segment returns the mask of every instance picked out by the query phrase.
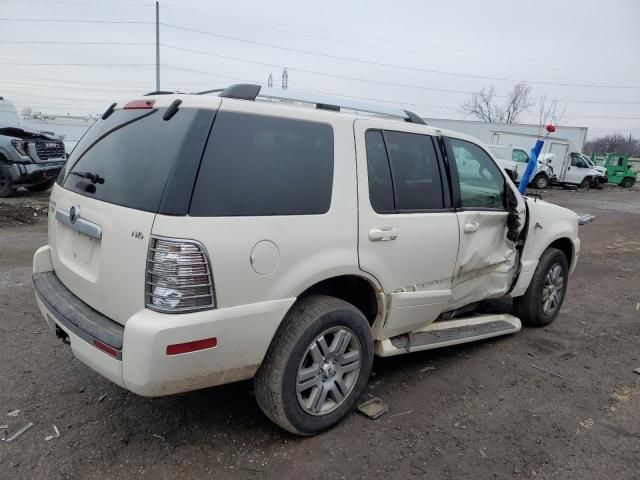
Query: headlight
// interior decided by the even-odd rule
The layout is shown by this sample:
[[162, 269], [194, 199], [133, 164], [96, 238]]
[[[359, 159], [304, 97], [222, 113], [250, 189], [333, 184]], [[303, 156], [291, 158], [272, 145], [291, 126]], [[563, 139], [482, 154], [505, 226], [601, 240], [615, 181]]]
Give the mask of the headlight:
[[16, 151], [22, 155], [25, 156], [29, 156], [28, 149], [28, 142], [20, 141], [22, 140], [13, 139], [12, 138], [11, 143]]

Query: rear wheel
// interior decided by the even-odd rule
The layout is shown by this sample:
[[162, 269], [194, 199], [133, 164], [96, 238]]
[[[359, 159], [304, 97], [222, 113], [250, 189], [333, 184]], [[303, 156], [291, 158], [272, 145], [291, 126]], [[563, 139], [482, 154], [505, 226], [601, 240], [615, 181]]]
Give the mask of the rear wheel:
[[554, 248], [549, 248], [542, 255], [526, 293], [522, 296], [514, 298], [514, 312], [524, 325], [538, 327], [550, 324], [557, 316], [563, 303], [567, 287], [568, 273], [568, 262], [563, 252]]
[[549, 183], [549, 179], [547, 175], [545, 174], [538, 174], [534, 179], [533, 183], [536, 188], [540, 189], [544, 189], [548, 187]]
[[363, 314], [355, 306], [334, 297], [314, 295], [302, 299], [295, 304], [285, 318], [272, 343], [254, 380], [256, 398], [260, 407], [269, 418], [284, 429], [299, 435], [313, 435], [333, 426], [352, 410], [365, 388], [370, 374], [373, 358], [373, 343], [369, 325]]
[[4, 198], [10, 196], [14, 190], [12, 181], [9, 172], [4, 169], [0, 166], [0, 198]]
[[29, 191], [34, 192], [42, 192], [47, 190], [52, 187], [53, 183], [54, 184], [55, 180], [54, 180], [36, 185], [26, 187]]
[[630, 177], [627, 177], [623, 178], [620, 185], [625, 188], [631, 188], [635, 183], [635, 179]]

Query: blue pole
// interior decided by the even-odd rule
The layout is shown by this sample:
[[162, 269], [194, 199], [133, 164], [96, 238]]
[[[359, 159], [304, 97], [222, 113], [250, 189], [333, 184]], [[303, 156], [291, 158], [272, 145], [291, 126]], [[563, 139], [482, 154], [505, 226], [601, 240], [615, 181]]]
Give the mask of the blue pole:
[[538, 157], [541, 151], [543, 146], [544, 140], [538, 139], [535, 145], [532, 149], [530, 153], [530, 158], [526, 169], [520, 181], [519, 186], [519, 192], [524, 195], [527, 187], [536, 169], [538, 161]]

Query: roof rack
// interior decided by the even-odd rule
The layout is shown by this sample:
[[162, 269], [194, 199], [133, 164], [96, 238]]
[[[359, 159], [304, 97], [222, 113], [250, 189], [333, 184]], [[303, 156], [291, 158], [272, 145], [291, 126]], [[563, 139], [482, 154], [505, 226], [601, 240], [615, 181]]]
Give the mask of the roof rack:
[[[358, 111], [383, 115], [400, 118], [408, 122], [420, 124], [426, 124], [420, 117], [411, 111], [360, 102], [348, 99], [341, 99], [333, 97], [296, 91], [292, 90], [276, 89], [268, 87], [262, 87], [256, 84], [235, 84], [224, 89], [219, 93], [219, 97], [248, 100], [254, 100], [258, 97], [315, 104], [317, 108], [335, 111], [339, 111], [343, 108]], [[209, 90], [199, 94], [212, 93], [220, 90]]]
[[176, 92], [159, 90], [160, 91], [155, 91], [149, 92], [143, 95], [144, 96], [163, 95], [168, 95], [173, 94]]

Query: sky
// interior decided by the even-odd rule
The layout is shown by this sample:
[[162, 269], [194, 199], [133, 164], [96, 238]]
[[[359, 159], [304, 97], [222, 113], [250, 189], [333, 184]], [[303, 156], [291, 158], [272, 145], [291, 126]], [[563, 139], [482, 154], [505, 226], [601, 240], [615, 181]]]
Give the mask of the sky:
[[[192, 92], [248, 82], [266, 84], [270, 72], [279, 88], [283, 68], [288, 68], [288, 88], [346, 97], [409, 109], [427, 118], [466, 118], [460, 108], [473, 91], [494, 85], [496, 94], [505, 97], [517, 81], [529, 81], [534, 106], [520, 119], [524, 123], [538, 123], [540, 96], [558, 100], [559, 110], [566, 109], [563, 124], [589, 127], [589, 137], [610, 133], [640, 136], [640, 0], [475, 1], [353, 0], [311, 2], [286, 0], [252, 1], [160, 0], [161, 90]], [[0, 0], [0, 95], [14, 102], [19, 110], [28, 106], [35, 112], [80, 115], [101, 113], [114, 101], [131, 99], [155, 89], [155, 2], [147, 0]]]

